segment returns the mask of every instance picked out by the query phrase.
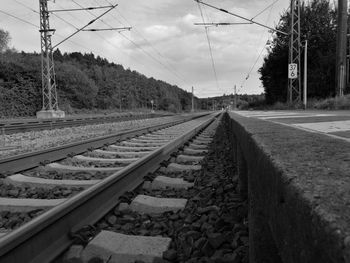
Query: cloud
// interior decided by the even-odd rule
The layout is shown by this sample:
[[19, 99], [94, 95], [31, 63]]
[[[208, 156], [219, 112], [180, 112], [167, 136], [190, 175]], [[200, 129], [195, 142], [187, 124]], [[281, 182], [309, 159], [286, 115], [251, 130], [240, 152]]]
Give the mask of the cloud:
[[175, 38], [179, 35], [181, 31], [175, 26], [156, 25], [152, 25], [144, 29], [145, 35], [145, 37], [153, 40], [154, 41], [168, 40], [171, 39]]

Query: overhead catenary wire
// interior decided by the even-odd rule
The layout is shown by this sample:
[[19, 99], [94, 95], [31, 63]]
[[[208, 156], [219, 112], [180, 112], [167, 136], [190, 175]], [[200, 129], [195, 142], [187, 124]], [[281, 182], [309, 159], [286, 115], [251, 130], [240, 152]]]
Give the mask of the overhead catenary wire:
[[[217, 88], [219, 89], [218, 79], [213, 56], [211, 44], [209, 36], [208, 29], [209, 28], [205, 27], [205, 31], [208, 44], [209, 48], [210, 57], [211, 59], [212, 67], [214, 74], [215, 79]], [[205, 23], [203, 12], [198, 2], [198, 6], [203, 23]]]
[[205, 3], [199, 0], [193, 0], [195, 1], [199, 4], [203, 4], [204, 5], [220, 11], [228, 14], [239, 18], [248, 21], [250, 21], [255, 24], [268, 29], [272, 31], [277, 32], [284, 35], [289, 35], [289, 34], [280, 30], [278, 30], [269, 26], [263, 24], [247, 18], [229, 11], [226, 10], [212, 5], [207, 3]]
[[231, 22], [213, 22], [209, 23], [194, 23], [194, 25], [205, 26], [217, 26], [215, 27], [222, 26], [238, 25], [242, 25], [253, 24], [252, 22], [245, 22], [239, 23], [233, 22], [229, 23]]
[[[243, 79], [240, 87], [239, 90], [241, 90], [241, 89], [246, 81], [247, 81], [255, 67], [264, 51], [265, 50], [266, 42], [264, 42], [264, 44], [260, 52], [255, 60], [253, 64], [250, 68], [245, 78]], [[269, 7], [270, 8], [269, 13], [268, 15], [265, 23], [267, 23], [269, 21], [274, 4], [279, 0], [275, 1], [267, 7]], [[260, 38], [259, 43], [260, 43], [263, 37], [264, 33], [265, 32], [263, 32]], [[269, 34], [272, 35], [273, 33], [273, 32]], [[266, 8], [263, 10], [267, 10]]]
[[2, 13], [13, 18], [18, 20], [24, 23], [28, 24], [37, 28], [39, 28], [39, 26], [34, 24], [35, 23], [32, 23], [16, 16], [6, 12], [2, 10], [0, 10], [0, 13]]
[[[22, 22], [30, 25], [38, 29], [40, 29], [41, 28], [37, 25], [31, 22], [18, 17], [9, 13], [0, 10], [0, 12], [5, 14], [13, 18]], [[87, 50], [91, 52], [92, 51], [91, 48], [89, 48], [81, 44], [71, 40], [67, 40], [71, 43], [82, 48]], [[16, 0], [14, 0], [14, 1], [32, 11], [39, 14], [39, 13], [37, 10], [33, 9], [32, 8], [21, 3]], [[78, 28], [63, 19], [60, 17], [56, 15], [56, 17], [69, 24], [73, 27]], [[64, 38], [62, 35], [55, 33], [55, 35], [59, 37]]]
[[[105, 43], [114, 48], [117, 48], [117, 46], [98, 32], [95, 32], [95, 34], [105, 42]], [[79, 20], [80, 23], [81, 21], [81, 20], [75, 16], [73, 16], [70, 12], [66, 13], [74, 19]], [[135, 62], [136, 60], [138, 64], [139, 64], [146, 67], [147, 66], [143, 63], [137, 58], [135, 58]], [[96, 15], [90, 11], [88, 10], [85, 11], [87, 12], [93, 16], [96, 17]], [[75, 4], [81, 7], [82, 7], [81, 5], [73, 0], [72, 0]], [[70, 25], [73, 27], [77, 29], [77, 27], [73, 25]], [[123, 52], [125, 51], [121, 50], [119, 51]], [[103, 21], [102, 19], [99, 21]], [[58, 7], [62, 8], [61, 6]], [[64, 19], [60, 19], [63, 20], [64, 22]], [[90, 50], [91, 52], [91, 49], [87, 49]], [[70, 39], [69, 41], [71, 41]], [[57, 14], [56, 15], [57, 17]]]
[[275, 0], [274, 2], [269, 5], [261, 11], [256, 15], [255, 16], [250, 19], [253, 20], [257, 17], [263, 13], [271, 7], [275, 5], [279, 0]]
[[108, 31], [123, 30], [129, 30], [132, 28], [130, 27], [120, 27], [116, 28], [112, 28], [96, 29], [85, 29], [81, 31], [90, 31], [94, 32], [99, 31]]
[[92, 20], [87, 24], [81, 28], [77, 30], [67, 37], [58, 43], [54, 46], [53, 45], [53, 49], [60, 45], [61, 44], [75, 35], [84, 29], [92, 24], [105, 15], [109, 12], [113, 10], [117, 5], [112, 6], [110, 9], [109, 9], [100, 15], [96, 17], [96, 18]]
[[[145, 50], [135, 42], [133, 41], [129, 38], [124, 35], [120, 32], [120, 35], [126, 39], [134, 45], [141, 50], [150, 57], [154, 60], [159, 63], [163, 66], [166, 67], [164, 64], [154, 57], [148, 52]], [[103, 21], [101, 22], [104, 23], [106, 26], [113, 27], [107, 23]], [[79, 6], [82, 6], [74, 0], [72, 0], [73, 2]], [[87, 10], [85, 11], [89, 12], [92, 15], [96, 17], [96, 15]]]
[[[169, 63], [167, 58], [156, 48], [154, 46], [149, 40], [145, 38], [137, 28], [133, 25], [117, 10], [115, 11], [133, 28], [133, 32], [136, 32], [151, 48], [159, 57], [163, 58], [163, 59], [172, 72], [176, 75], [178, 79], [189, 86], [191, 86], [185, 78], [179, 74], [175, 68]], [[112, 17], [117, 21], [120, 23], [122, 23], [116, 16], [112, 14]], [[112, 4], [109, 0], [105, 0], [108, 4]], [[98, 4], [96, 0], [93, 1]]]
[[93, 10], [100, 9], [111, 8], [112, 6], [112, 5], [110, 6], [105, 6], [93, 7], [77, 8], [65, 9], [53, 10], [49, 10], [49, 13], [60, 12], [72, 12], [76, 11]]
[[[54, 13], [51, 15], [53, 15], [60, 20], [73, 27], [77, 30], [79, 29], [71, 23], [65, 19], [61, 17]], [[13, 0], [13, 1], [34, 12], [35, 13], [40, 15], [39, 11], [38, 11], [34, 9], [29, 6], [26, 5], [22, 3], [17, 0]]]
[[[187, 83], [180, 77], [179, 77], [177, 73], [172, 70], [169, 66], [165, 64], [146, 50], [141, 46], [137, 43], [125, 35], [121, 32], [118, 33], [121, 35], [121, 36], [132, 44], [142, 52], [152, 59], [152, 60], [156, 62], [169, 72], [171, 74], [175, 76], [181, 80], [182, 82]], [[102, 20], [100, 21], [105, 24], [107, 26], [112, 27], [111, 25]], [[81, 5], [74, 0], [71, 1], [75, 3], [75, 4], [81, 7], [82, 7]], [[87, 10], [91, 15], [95, 16], [95, 15]], [[108, 0], [107, 3], [111, 4]], [[95, 0], [94, 2], [98, 4]], [[119, 20], [118, 22], [120, 22]]]
[[[9, 13], [0, 10], [0, 12], [4, 13], [4, 14], [9, 16], [22, 22], [30, 25], [36, 28], [40, 29], [40, 27], [39, 26], [35, 24], [18, 17]], [[52, 14], [56, 17], [65, 23], [69, 25], [77, 30], [79, 28], [56, 14]], [[82, 44], [76, 42], [69, 39], [68, 42], [72, 43], [86, 50], [91, 52], [93, 50], [92, 49], [82, 45]], [[34, 12], [35, 13], [40, 14], [38, 11], [16, 0], [13, 0], [16, 2], [26, 8]], [[115, 47], [115, 45], [108, 40], [101, 36], [100, 34], [96, 33], [102, 39], [107, 43], [112, 46]], [[63, 38], [64, 38], [62, 35], [55, 33], [55, 35], [60, 37]], [[144, 64], [137, 60], [139, 63], [144, 65]], [[75, 18], [77, 17], [72, 17]]]

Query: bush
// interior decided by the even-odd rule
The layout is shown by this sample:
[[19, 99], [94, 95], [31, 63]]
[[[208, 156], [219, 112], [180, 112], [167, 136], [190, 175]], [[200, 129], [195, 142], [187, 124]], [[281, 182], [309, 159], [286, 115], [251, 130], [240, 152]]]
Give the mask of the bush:
[[343, 110], [350, 109], [350, 94], [343, 97], [341, 97], [329, 98], [321, 100], [310, 100], [308, 104], [308, 108], [320, 109], [327, 110]]

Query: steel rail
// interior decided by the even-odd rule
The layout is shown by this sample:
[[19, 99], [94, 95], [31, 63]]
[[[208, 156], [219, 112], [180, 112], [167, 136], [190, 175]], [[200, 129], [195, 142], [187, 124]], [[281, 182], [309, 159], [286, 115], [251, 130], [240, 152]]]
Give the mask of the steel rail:
[[29, 263], [38, 263], [49, 262], [54, 259], [72, 244], [69, 234], [87, 225], [91, 225], [95, 223], [100, 219], [118, 203], [118, 199], [124, 192], [132, 190], [142, 183], [144, 175], [157, 169], [162, 161], [170, 158], [171, 153], [176, 150], [191, 138], [206, 127], [213, 121], [215, 116], [211, 115], [205, 120], [190, 131], [130, 165], [122, 170], [115, 173], [106, 179], [82, 192], [58, 206], [39, 216], [27, 224], [12, 232], [0, 240], [0, 257], [2, 263], [22, 263], [24, 258]]
[[72, 143], [39, 151], [24, 154], [2, 159], [0, 159], [0, 173], [4, 174], [15, 173], [34, 168], [40, 165], [40, 163], [48, 161], [51, 162], [66, 158], [70, 154], [79, 154], [83, 153], [89, 149], [99, 148], [104, 146], [106, 144], [111, 144], [115, 142], [139, 135], [179, 124], [197, 118], [201, 117], [204, 115], [199, 115], [188, 117], [184, 119], [168, 122], [164, 124], [160, 124], [131, 130], [117, 133], [115, 134], [103, 136], [87, 140]]
[[82, 125], [95, 124], [105, 123], [126, 121], [131, 120], [138, 120], [151, 118], [164, 117], [170, 115], [145, 114], [147, 115], [118, 116], [101, 116], [97, 117], [77, 118], [58, 119], [30, 120], [17, 121], [3, 122], [0, 123], [0, 133], [9, 134], [28, 131], [41, 130], [48, 129], [69, 127]]

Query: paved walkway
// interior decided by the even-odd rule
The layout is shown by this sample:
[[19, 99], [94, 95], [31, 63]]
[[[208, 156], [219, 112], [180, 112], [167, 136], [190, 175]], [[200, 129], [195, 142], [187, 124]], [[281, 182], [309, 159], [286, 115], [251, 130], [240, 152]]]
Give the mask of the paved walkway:
[[281, 124], [304, 130], [311, 132], [319, 133], [336, 138], [344, 140], [350, 142], [350, 111], [235, 111], [235, 113], [246, 117], [253, 118], [257, 118], [263, 120]]

